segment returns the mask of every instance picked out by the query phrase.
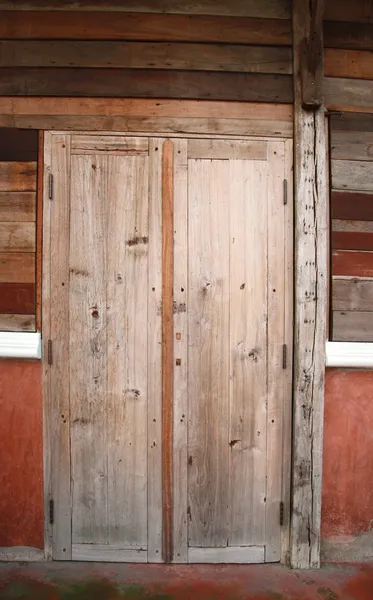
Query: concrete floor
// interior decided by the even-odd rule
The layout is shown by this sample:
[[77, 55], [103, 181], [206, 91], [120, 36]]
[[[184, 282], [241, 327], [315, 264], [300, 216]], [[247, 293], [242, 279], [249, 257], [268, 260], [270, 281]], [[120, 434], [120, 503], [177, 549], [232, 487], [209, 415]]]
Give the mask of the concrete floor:
[[373, 563], [328, 565], [317, 571], [294, 571], [278, 565], [222, 566], [208, 565], [178, 566], [81, 563], [53, 563], [0, 563], [0, 599], [5, 600], [122, 600], [295, 600], [373, 600]]

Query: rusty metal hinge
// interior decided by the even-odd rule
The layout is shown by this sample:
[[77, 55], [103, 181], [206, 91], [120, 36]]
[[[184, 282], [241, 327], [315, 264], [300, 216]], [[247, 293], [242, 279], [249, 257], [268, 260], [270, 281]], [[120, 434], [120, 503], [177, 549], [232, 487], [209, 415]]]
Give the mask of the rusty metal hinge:
[[50, 499], [49, 504], [49, 522], [51, 525], [54, 524], [54, 500], [52, 499]]
[[47, 350], [48, 352], [48, 364], [51, 365], [53, 364], [53, 353], [52, 344], [52, 340], [49, 339], [48, 342]]
[[51, 201], [53, 198], [53, 189], [54, 184], [53, 175], [51, 174], [49, 174], [48, 186], [49, 198]]
[[282, 368], [285, 369], [287, 368], [287, 345], [285, 344], [283, 345], [282, 360]]
[[284, 502], [282, 501], [281, 500], [280, 505], [279, 518], [280, 526], [283, 526], [284, 524]]
[[288, 201], [288, 183], [287, 179], [284, 179], [283, 182], [283, 204], [286, 205]]

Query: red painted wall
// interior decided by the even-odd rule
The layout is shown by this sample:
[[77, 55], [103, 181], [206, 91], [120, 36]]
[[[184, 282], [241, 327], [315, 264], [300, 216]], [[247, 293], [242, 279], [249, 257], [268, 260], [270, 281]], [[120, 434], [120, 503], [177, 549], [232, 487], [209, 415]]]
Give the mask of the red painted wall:
[[373, 371], [327, 369], [326, 375], [324, 444], [323, 485], [322, 538], [345, 538], [349, 536], [356, 536], [371, 529], [373, 517]]
[[43, 549], [43, 495], [42, 420], [41, 365], [40, 361], [10, 360], [0, 360], [0, 528], [0, 546], [28, 546]]

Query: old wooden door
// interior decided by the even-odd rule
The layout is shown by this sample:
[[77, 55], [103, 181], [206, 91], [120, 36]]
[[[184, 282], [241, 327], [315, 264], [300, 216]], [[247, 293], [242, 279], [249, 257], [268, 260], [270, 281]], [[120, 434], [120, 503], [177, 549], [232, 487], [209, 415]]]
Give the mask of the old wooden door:
[[52, 133], [46, 136], [45, 166], [44, 263], [44, 343], [46, 359], [46, 432], [50, 451], [46, 463], [46, 503], [52, 558], [57, 559], [151, 562], [252, 562], [279, 561], [286, 543], [289, 485], [289, 445], [291, 390], [291, 193], [285, 194], [290, 165], [288, 142], [259, 140], [173, 139], [104, 135]]

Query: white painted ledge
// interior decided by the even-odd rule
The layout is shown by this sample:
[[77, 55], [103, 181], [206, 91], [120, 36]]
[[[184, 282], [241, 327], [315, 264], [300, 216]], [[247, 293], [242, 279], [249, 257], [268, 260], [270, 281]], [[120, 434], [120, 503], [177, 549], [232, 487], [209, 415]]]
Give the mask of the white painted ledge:
[[328, 342], [326, 344], [326, 366], [331, 367], [369, 368], [373, 368], [373, 343], [355, 342]]
[[16, 358], [37, 359], [41, 358], [41, 333], [25, 332], [0, 332], [0, 358]]

